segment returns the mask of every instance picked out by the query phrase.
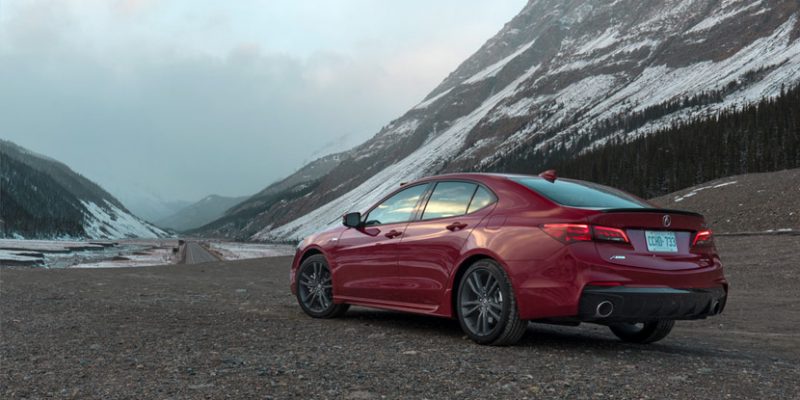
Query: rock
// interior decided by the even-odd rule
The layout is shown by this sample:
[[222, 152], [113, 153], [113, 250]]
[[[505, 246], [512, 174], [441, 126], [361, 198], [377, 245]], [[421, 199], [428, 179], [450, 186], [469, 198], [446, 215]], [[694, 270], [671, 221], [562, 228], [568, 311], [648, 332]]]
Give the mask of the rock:
[[376, 395], [370, 392], [366, 391], [352, 391], [345, 396], [346, 399], [355, 400], [372, 399], [377, 397]]

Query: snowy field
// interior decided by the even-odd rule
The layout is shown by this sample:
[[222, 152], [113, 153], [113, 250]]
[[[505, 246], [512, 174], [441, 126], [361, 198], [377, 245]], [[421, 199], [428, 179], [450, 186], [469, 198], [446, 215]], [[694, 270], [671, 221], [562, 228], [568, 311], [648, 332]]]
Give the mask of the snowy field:
[[177, 261], [177, 255], [173, 254], [171, 248], [162, 248], [153, 248], [148, 250], [127, 255], [117, 259], [105, 260], [93, 262], [82, 263], [71, 267], [73, 268], [109, 268], [134, 267], [164, 265], [175, 264]]
[[[111, 268], [167, 265], [180, 263], [180, 254], [172, 251], [178, 247], [178, 240], [137, 239], [114, 241], [63, 241], [0, 239], [0, 267], [27, 266], [49, 268]], [[215, 253], [224, 260], [236, 260], [256, 258], [288, 256], [294, 254], [294, 247], [290, 245], [230, 242], [215, 242], [202, 243], [205, 247]]]
[[292, 245], [270, 244], [249, 243], [229, 242], [208, 242], [207, 247], [220, 255], [226, 260], [233, 260], [257, 258], [272, 257], [289, 256], [294, 254], [295, 249]]
[[106, 245], [113, 245], [115, 242], [93, 241], [52, 240], [35, 240], [13, 239], [0, 239], [0, 249], [7, 250], [24, 250], [54, 253], [64, 253], [82, 249], [101, 249]]
[[109, 241], [76, 241], [0, 239], [0, 266], [4, 267], [13, 266], [31, 266], [49, 268], [91, 267], [119, 267], [172, 264], [178, 261], [178, 257], [172, 253], [172, 249], [178, 245], [177, 240], [131, 240]]

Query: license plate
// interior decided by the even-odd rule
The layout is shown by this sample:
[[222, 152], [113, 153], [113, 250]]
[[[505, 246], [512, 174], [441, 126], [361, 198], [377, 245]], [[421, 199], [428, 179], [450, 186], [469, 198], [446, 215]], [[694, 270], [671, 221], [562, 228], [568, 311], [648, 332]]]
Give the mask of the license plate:
[[675, 232], [653, 231], [645, 231], [648, 252], [659, 252], [674, 253], [678, 252]]

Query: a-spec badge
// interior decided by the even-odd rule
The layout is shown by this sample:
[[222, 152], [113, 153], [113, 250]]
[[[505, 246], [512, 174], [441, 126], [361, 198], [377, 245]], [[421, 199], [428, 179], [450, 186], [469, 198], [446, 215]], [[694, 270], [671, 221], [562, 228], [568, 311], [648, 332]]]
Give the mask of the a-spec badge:
[[671, 224], [671, 217], [668, 215], [664, 215], [662, 218], [663, 226], [665, 227], [669, 227]]
[[626, 258], [626, 256], [622, 255], [614, 255], [610, 257], [610, 260], [625, 260]]

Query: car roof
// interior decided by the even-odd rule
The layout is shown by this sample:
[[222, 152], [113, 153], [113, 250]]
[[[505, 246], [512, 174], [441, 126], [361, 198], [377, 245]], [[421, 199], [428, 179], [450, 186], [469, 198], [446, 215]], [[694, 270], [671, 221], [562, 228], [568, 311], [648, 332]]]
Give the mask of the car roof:
[[534, 175], [498, 173], [450, 173], [448, 174], [443, 174], [425, 177], [405, 183], [404, 186], [406, 185], [426, 182], [444, 180], [472, 180], [480, 182], [487, 182], [501, 180], [507, 180], [511, 178], [519, 177], [539, 179], [544, 179]]

